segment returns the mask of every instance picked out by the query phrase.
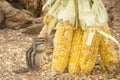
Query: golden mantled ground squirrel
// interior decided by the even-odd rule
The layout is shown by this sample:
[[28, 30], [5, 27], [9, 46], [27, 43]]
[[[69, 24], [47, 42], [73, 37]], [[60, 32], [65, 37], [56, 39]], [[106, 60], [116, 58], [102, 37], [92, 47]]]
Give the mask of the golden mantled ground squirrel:
[[52, 34], [52, 38], [50, 35], [48, 38], [49, 39], [43, 38], [37, 38], [33, 39], [33, 41], [31, 47], [27, 50], [26, 55], [26, 59], [27, 67], [22, 67], [18, 69], [12, 71], [17, 74], [18, 74], [27, 72], [35, 70], [37, 70], [41, 67], [40, 66], [41, 61], [40, 63], [41, 60], [40, 59], [41, 53], [46, 53], [50, 52], [45, 50], [51, 49], [52, 51], [53, 47], [53, 43], [52, 45], [53, 42], [50, 40], [52, 40], [54, 36]]

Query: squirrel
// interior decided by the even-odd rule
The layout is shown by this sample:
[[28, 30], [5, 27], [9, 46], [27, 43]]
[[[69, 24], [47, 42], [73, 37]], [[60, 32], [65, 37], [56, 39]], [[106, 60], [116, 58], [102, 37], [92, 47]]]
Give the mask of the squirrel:
[[[43, 37], [38, 38], [34, 38], [31, 46], [26, 52], [26, 59], [27, 67], [25, 67], [27, 68], [23, 67], [20, 68], [12, 71], [16, 74], [24, 73], [37, 70], [40, 69], [40, 59], [41, 53], [47, 53], [45, 52], [49, 53], [45, 50], [50, 50], [48, 49], [53, 50], [53, 40], [52, 42], [54, 35], [53, 37], [54, 33], [53, 33], [52, 35], [47, 38], [41, 38]], [[51, 51], [48, 52], [51, 53]]]

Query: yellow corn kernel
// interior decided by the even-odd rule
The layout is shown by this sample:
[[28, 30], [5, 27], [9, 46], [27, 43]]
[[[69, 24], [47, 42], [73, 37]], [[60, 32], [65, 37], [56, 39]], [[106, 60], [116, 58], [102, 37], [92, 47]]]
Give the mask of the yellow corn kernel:
[[73, 37], [71, 49], [69, 63], [69, 65], [68, 69], [70, 73], [78, 73], [80, 69], [79, 62], [79, 58], [81, 50], [81, 46], [83, 33], [82, 29], [79, 27], [73, 32]]
[[57, 72], [60, 73], [62, 73], [65, 69], [67, 67], [69, 55], [70, 55], [71, 41], [72, 43], [73, 30], [72, 26], [70, 26], [66, 24], [58, 23], [58, 25], [56, 27], [56, 32], [54, 40], [54, 49], [53, 54], [52, 65], [52, 69]]
[[44, 24], [48, 25], [48, 23], [49, 25], [52, 20], [53, 18], [51, 15], [47, 14], [46, 14], [43, 20]]
[[[108, 39], [104, 36], [102, 36], [102, 39], [100, 45], [100, 54], [103, 62], [106, 67], [111, 66], [109, 65], [114, 64], [118, 63], [118, 60], [115, 48], [113, 41], [112, 41]], [[105, 29], [104, 29], [107, 34], [111, 34], [111, 32], [110, 32], [108, 24], [106, 24]]]
[[95, 64], [98, 51], [100, 41], [101, 37], [101, 35], [99, 33], [95, 32], [91, 45], [89, 46], [86, 45], [86, 42], [88, 38], [89, 30], [85, 30], [83, 36], [82, 44], [82, 48], [80, 56], [80, 65], [81, 73], [86, 74], [90, 73], [93, 68], [94, 68]]

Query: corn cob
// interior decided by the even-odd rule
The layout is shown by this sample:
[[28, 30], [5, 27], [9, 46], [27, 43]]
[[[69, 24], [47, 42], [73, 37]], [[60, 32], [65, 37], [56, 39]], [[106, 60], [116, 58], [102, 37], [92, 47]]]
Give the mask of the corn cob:
[[73, 32], [73, 37], [71, 49], [69, 63], [69, 65], [68, 69], [70, 73], [78, 73], [80, 69], [79, 62], [79, 58], [81, 50], [81, 46], [83, 33], [82, 29], [79, 27]]
[[47, 38], [50, 34], [54, 28], [56, 24], [57, 20], [53, 17], [48, 14], [47, 13], [43, 20], [44, 24], [44, 26], [41, 31], [40, 33], [41, 34], [37, 36], [42, 37]]
[[71, 26], [64, 24], [58, 23], [56, 27], [56, 32], [54, 40], [54, 49], [53, 54], [52, 65], [52, 69], [57, 72], [60, 73], [62, 73], [65, 69], [67, 67], [69, 54], [70, 54], [71, 42], [72, 42], [73, 30], [72, 26]]
[[101, 37], [100, 34], [99, 34], [96, 32], [95, 32], [91, 45], [89, 46], [86, 45], [87, 37], [88, 39], [89, 30], [85, 30], [83, 36], [82, 44], [82, 48], [80, 56], [80, 63], [81, 73], [86, 74], [90, 73], [90, 72], [93, 68], [95, 64], [98, 51], [100, 40]]
[[[102, 38], [100, 46], [100, 54], [103, 62], [106, 67], [111, 66], [109, 65], [114, 64], [118, 63], [117, 55], [116, 52], [115, 47], [113, 41], [112, 41], [108, 39], [104, 36], [102, 36]], [[106, 24], [105, 27], [105, 29], [104, 29], [107, 34], [111, 34], [111, 32], [110, 32], [108, 24]]]

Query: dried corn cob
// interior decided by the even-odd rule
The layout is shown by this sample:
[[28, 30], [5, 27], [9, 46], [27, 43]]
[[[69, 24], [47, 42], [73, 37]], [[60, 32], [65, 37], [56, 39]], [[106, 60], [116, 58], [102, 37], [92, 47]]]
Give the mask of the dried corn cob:
[[[106, 67], [110, 66], [112, 64], [118, 63], [117, 55], [116, 52], [115, 47], [113, 41], [112, 41], [108, 39], [104, 36], [102, 36], [102, 38], [100, 46], [100, 54], [103, 62]], [[105, 27], [105, 29], [104, 29], [107, 34], [111, 34], [109, 28], [108, 24], [106, 24]]]
[[73, 33], [73, 27], [66, 24], [64, 24], [58, 23], [56, 27], [56, 32], [54, 40], [54, 49], [52, 63], [52, 69], [57, 72], [60, 73], [62, 73], [65, 69], [67, 67], [68, 59], [70, 52], [71, 45]]
[[70, 55], [69, 63], [69, 67], [68, 68], [70, 73], [78, 73], [80, 69], [79, 62], [79, 58], [81, 50], [81, 46], [83, 33], [82, 29], [79, 27], [74, 31], [73, 36], [72, 45]]
[[[106, 10], [102, 2], [102, 0], [64, 0], [48, 0], [48, 2], [44, 8], [47, 12], [48, 13], [58, 20], [60, 19], [65, 22], [65, 21], [69, 21], [70, 23], [70, 24], [74, 25], [75, 29], [77, 25], [81, 26], [82, 30], [84, 30], [84, 32], [81, 47], [81, 52], [80, 56], [76, 56], [78, 55], [77, 53], [73, 55], [74, 54], [71, 54], [69, 63], [69, 72], [73, 73], [77, 71], [79, 67], [77, 66], [79, 66], [76, 61], [77, 61], [76, 59], [74, 63], [74, 60], [75, 58], [80, 57], [80, 64], [81, 72], [84, 73], [89, 73], [93, 68], [95, 64], [96, 59], [98, 50], [99, 49], [100, 41], [102, 38], [101, 34], [108, 38], [119, 44], [120, 43], [111, 36], [107, 34], [103, 31], [103, 25], [105, 25], [108, 21], [107, 11]], [[54, 70], [57, 72], [63, 72], [67, 65], [69, 55], [70, 51], [70, 47], [73, 33], [73, 28], [67, 25], [59, 23], [59, 24], [56, 29], [57, 29], [55, 36], [54, 49], [52, 66], [53, 70]], [[72, 48], [74, 43], [75, 44], [80, 43], [77, 41], [72, 44]], [[51, 21], [50, 19], [51, 24], [55, 22], [53, 20]], [[68, 12], [72, 12], [69, 14], [68, 16]], [[74, 52], [74, 48], [73, 50], [70, 52]], [[80, 44], [79, 46], [75, 45], [80, 48]], [[50, 32], [49, 30], [48, 32]]]
[[100, 40], [101, 37], [100, 34], [99, 34], [96, 32], [95, 32], [91, 45], [89, 46], [86, 45], [87, 37], [88, 39], [89, 30], [85, 30], [83, 36], [82, 44], [82, 48], [80, 56], [80, 63], [81, 73], [85, 73], [86, 74], [90, 72], [93, 68], [95, 64], [98, 51]]
[[41, 31], [40, 33], [41, 34], [37, 36], [42, 37], [47, 38], [50, 34], [54, 28], [57, 22], [57, 20], [53, 17], [48, 14], [47, 13], [43, 20], [44, 24], [44, 26]]

